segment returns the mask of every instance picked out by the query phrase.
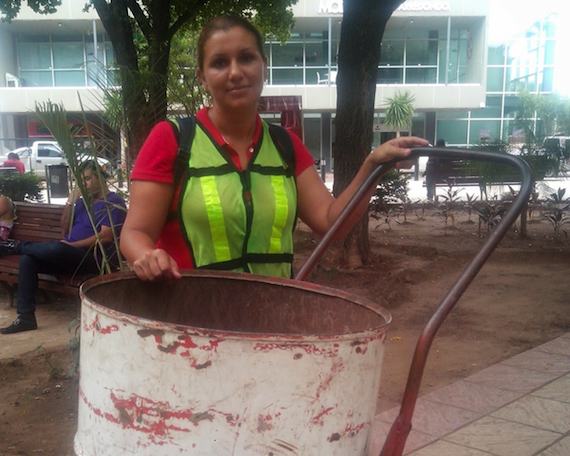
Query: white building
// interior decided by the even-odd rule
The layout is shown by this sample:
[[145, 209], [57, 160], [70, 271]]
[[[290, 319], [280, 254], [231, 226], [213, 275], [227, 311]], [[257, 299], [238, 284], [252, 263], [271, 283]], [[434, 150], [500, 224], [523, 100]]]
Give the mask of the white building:
[[[488, 0], [407, 0], [389, 21], [383, 40], [375, 103], [377, 118], [374, 127], [376, 143], [394, 134], [380, 122], [385, 99], [400, 91], [408, 91], [414, 95], [416, 112], [410, 132], [433, 140], [442, 136], [452, 144], [468, 144], [492, 137], [501, 138], [505, 128], [503, 118], [508, 117], [508, 103], [505, 67], [515, 65], [507, 60], [504, 51], [487, 50]], [[0, 150], [13, 148], [25, 141], [46, 134], [31, 113], [36, 103], [48, 100], [61, 103], [72, 113], [80, 110], [78, 93], [88, 109], [95, 109], [93, 92], [97, 91], [95, 78], [111, 83], [115, 74], [113, 51], [95, 11], [82, 12], [84, 1], [65, 0], [56, 14], [46, 16], [35, 14], [23, 7], [20, 15], [11, 24], [0, 24]], [[288, 43], [266, 42], [269, 65], [269, 79], [263, 94], [270, 96], [301, 96], [305, 141], [315, 157], [330, 161], [336, 103], [337, 48], [339, 44], [343, 2], [337, 0], [301, 0], [294, 6], [295, 26]], [[497, 85], [497, 67], [502, 67], [502, 86]], [[501, 111], [496, 111], [499, 100]]]

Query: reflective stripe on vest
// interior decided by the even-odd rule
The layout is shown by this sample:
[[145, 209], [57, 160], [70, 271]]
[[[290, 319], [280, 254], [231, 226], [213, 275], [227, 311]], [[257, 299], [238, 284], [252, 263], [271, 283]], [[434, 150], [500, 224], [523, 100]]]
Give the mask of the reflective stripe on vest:
[[263, 122], [262, 137], [254, 152], [247, 169], [241, 172], [237, 171], [226, 151], [218, 148], [201, 126], [197, 124], [188, 164], [187, 176], [181, 192], [180, 209], [181, 224], [194, 260], [196, 267], [250, 272], [267, 275], [291, 277], [293, 253], [293, 232], [296, 220], [297, 198], [294, 171], [287, 168], [269, 133], [267, 124]]
[[214, 176], [207, 176], [199, 178], [201, 186], [211, 234], [212, 241], [214, 246], [215, 258], [215, 262], [220, 262], [227, 261], [231, 259], [229, 244], [226, 234], [225, 222], [222, 210], [221, 203], [216, 186], [216, 181]]

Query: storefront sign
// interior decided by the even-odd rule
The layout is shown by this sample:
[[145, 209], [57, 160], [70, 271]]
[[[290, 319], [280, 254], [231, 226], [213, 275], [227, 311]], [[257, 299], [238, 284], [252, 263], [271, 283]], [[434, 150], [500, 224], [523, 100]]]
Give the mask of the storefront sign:
[[319, 13], [334, 14], [343, 14], [343, 4], [342, 0], [320, 0]]
[[[430, 1], [426, 0], [422, 1], [418, 0], [408, 0], [399, 7], [396, 11], [431, 11], [450, 11], [450, 6], [449, 1]], [[343, 14], [343, 4], [342, 0], [320, 0], [319, 13], [326, 14]]]
[[396, 11], [450, 11], [450, 6], [449, 1], [422, 1], [408, 0], [399, 7]]

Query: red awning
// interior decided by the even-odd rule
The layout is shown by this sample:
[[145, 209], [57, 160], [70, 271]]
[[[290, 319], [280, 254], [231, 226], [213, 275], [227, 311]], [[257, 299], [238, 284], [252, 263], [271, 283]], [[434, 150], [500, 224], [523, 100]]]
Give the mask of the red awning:
[[292, 111], [301, 110], [302, 96], [266, 96], [260, 98], [259, 107], [259, 112], [273, 112]]

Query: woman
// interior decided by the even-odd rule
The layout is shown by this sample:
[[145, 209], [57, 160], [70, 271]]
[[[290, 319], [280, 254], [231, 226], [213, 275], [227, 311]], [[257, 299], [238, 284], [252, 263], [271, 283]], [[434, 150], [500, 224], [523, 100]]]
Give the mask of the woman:
[[[331, 196], [314, 169], [312, 156], [294, 133], [288, 136], [294, 151], [294, 171], [287, 163], [282, 146], [269, 132], [268, 126], [259, 117], [257, 109], [267, 69], [261, 34], [248, 22], [238, 17], [224, 16], [213, 19], [203, 30], [198, 41], [198, 78], [212, 99], [212, 106], [197, 112], [195, 132], [183, 180], [176, 182], [174, 170], [178, 146], [176, 134], [169, 122], [161, 122], [154, 127], [141, 150], [132, 174], [131, 203], [121, 239], [121, 249], [138, 277], [144, 280], [163, 278], [180, 278], [180, 268], [202, 267], [290, 277], [293, 252], [292, 237], [297, 214], [314, 232], [322, 234], [327, 231], [355, 191], [380, 163], [409, 155], [411, 147], [426, 146], [428, 141], [413, 137], [398, 138], [381, 145], [372, 151], [347, 189], [336, 200]], [[359, 214], [354, 215], [352, 223], [364, 212], [366, 205], [364, 201]]]

